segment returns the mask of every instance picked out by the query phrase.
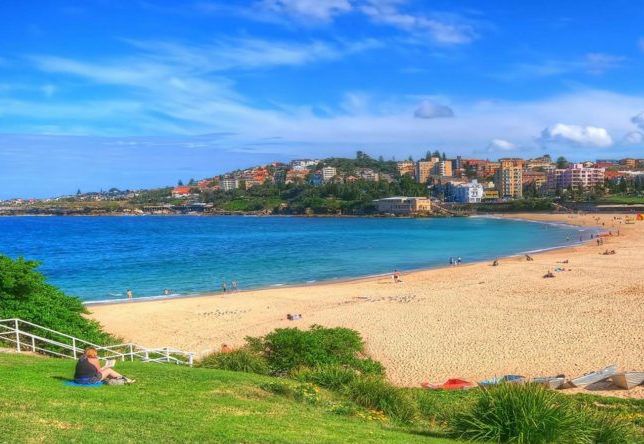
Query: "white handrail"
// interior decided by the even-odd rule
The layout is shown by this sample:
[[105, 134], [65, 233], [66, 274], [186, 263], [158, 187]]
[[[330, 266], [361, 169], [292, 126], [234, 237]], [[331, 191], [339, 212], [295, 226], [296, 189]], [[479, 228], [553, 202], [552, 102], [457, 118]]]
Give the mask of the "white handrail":
[[[30, 322], [15, 318], [0, 320], [0, 334], [0, 340], [15, 344], [17, 352], [31, 349], [32, 352], [40, 352], [62, 357], [76, 359], [79, 353], [83, 353], [83, 348], [77, 346], [78, 343], [89, 345], [104, 353], [99, 359], [111, 359], [116, 358], [124, 360], [128, 357], [132, 360], [136, 358], [148, 362], [173, 362], [177, 364], [186, 364], [184, 360], [172, 355], [181, 355], [187, 359], [187, 364], [192, 366], [195, 353], [168, 347], [156, 348], [146, 348], [133, 343], [129, 343], [101, 346], [92, 343]], [[38, 335], [29, 331], [21, 330], [21, 324], [45, 331], [66, 339], [71, 340], [71, 344]], [[52, 350], [36, 345], [36, 341], [55, 347], [63, 350]], [[29, 338], [30, 342], [21, 341], [21, 336]], [[71, 355], [63, 353], [71, 350]], [[124, 352], [117, 349], [126, 349]]]

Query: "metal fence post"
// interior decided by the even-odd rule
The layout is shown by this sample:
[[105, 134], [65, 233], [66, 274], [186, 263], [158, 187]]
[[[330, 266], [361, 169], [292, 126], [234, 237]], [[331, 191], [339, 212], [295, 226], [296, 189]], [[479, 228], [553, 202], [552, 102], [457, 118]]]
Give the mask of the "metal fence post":
[[189, 356], [188, 360], [189, 362], [189, 366], [193, 367], [193, 356], [191, 352], [188, 356]]
[[131, 361], [133, 361], [134, 360], [133, 355], [133, 346], [130, 342], [129, 346], [130, 360]]
[[165, 349], [165, 354], [166, 362], [170, 362], [169, 351], [167, 347]]
[[36, 337], [32, 336], [32, 342], [31, 340], [32, 344], [32, 352], [36, 352], [35, 342], [35, 338]]
[[76, 339], [74, 338], [72, 339], [73, 355], [74, 359], [77, 359], [76, 343]]
[[20, 337], [19, 332], [20, 334], [19, 327], [19, 323], [18, 319], [15, 319], [15, 326], [16, 340], [16, 344], [17, 352], [21, 352], [20, 341]]

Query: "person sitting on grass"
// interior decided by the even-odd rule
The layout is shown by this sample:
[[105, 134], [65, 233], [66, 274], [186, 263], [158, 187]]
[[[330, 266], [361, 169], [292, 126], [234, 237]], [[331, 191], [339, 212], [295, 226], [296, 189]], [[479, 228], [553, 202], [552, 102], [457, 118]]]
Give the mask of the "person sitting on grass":
[[109, 365], [101, 367], [96, 349], [92, 347], [89, 347], [85, 349], [83, 354], [78, 361], [75, 369], [74, 382], [81, 384], [94, 384], [102, 381], [106, 381], [110, 379], [121, 380], [125, 383], [130, 384], [136, 382], [133, 380], [125, 377], [117, 372]]

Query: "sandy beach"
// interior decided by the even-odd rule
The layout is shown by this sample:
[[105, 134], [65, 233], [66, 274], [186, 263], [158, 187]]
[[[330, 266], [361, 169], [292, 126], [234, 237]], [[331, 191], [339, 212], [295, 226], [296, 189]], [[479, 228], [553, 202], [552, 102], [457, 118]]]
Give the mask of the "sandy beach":
[[[395, 284], [390, 277], [370, 278], [346, 282], [141, 302], [90, 306], [91, 315], [109, 331], [127, 340], [150, 346], [170, 346], [202, 353], [219, 349], [223, 342], [235, 347], [243, 344], [244, 337], [262, 335], [278, 327], [307, 327], [313, 324], [350, 327], [359, 331], [365, 339], [369, 355], [383, 363], [392, 382], [407, 386], [418, 386], [421, 381], [442, 381], [450, 377], [462, 377], [474, 380], [510, 373], [532, 376], [563, 374], [574, 376], [614, 363], [626, 370], [644, 370], [644, 222], [625, 224], [623, 215], [522, 214], [511, 216], [540, 221], [557, 221], [583, 226], [601, 226], [615, 235], [606, 237], [603, 246], [593, 243], [535, 254], [530, 262], [523, 257], [501, 258], [496, 268], [487, 263], [465, 264], [459, 266], [402, 274], [402, 283]], [[610, 392], [619, 396], [644, 398], [644, 387], [626, 392]], [[286, 313], [302, 313], [303, 320], [287, 321]], [[547, 280], [541, 277], [550, 269], [556, 277]], [[605, 249], [616, 250], [616, 255], [600, 255]], [[554, 272], [556, 267], [566, 268], [561, 272]]]

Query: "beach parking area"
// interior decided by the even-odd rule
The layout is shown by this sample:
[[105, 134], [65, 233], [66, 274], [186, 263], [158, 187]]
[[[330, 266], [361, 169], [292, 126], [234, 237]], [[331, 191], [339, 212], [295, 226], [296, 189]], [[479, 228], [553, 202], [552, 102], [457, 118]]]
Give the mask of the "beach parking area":
[[[560, 222], [583, 226], [598, 226], [614, 234], [606, 237], [602, 246], [593, 243], [535, 254], [532, 262], [523, 257], [500, 258], [498, 267], [488, 263], [464, 264], [460, 266], [401, 274], [402, 283], [394, 283], [390, 277], [370, 278], [344, 282], [142, 302], [90, 306], [91, 316], [103, 324], [107, 330], [125, 339], [149, 346], [171, 346], [201, 353], [219, 349], [224, 343], [234, 347], [243, 344], [244, 337], [262, 335], [278, 327], [343, 326], [358, 330], [365, 339], [369, 355], [383, 363], [392, 382], [400, 385], [417, 386], [423, 381], [442, 381], [450, 377], [460, 377], [476, 380], [509, 373], [531, 376], [563, 374], [574, 376], [614, 363], [626, 370], [643, 370], [644, 363], [644, 221], [626, 225], [624, 215], [523, 214], [511, 216], [541, 221]], [[617, 395], [644, 398], [644, 389], [640, 387]], [[302, 320], [286, 320], [287, 313], [302, 313]], [[604, 250], [615, 250], [615, 255], [603, 255]], [[555, 278], [542, 278], [550, 270]]]

